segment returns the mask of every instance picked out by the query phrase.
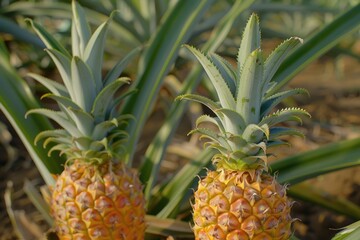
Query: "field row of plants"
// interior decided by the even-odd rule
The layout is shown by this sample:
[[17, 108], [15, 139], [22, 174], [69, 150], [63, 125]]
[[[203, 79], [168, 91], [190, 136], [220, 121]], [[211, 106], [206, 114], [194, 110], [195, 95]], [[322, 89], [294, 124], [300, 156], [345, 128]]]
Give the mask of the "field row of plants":
[[[358, 61], [360, 57], [356, 51], [360, 22], [360, 5], [350, 1], [284, 1], [256, 0], [201, 1], [127, 0], [75, 1], [0, 1], [0, 107], [6, 123], [0, 125], [0, 140], [7, 158], [3, 173], [20, 168], [19, 155], [13, 141], [18, 138], [37, 171], [32, 179], [24, 179], [20, 170], [13, 175], [23, 184], [22, 194], [17, 193], [11, 180], [4, 184], [4, 208], [12, 225], [11, 235], [21, 239], [254, 239], [300, 239], [301, 234], [295, 226], [299, 220], [290, 213], [295, 201], [303, 201], [349, 218], [353, 223], [333, 233], [332, 240], [357, 239], [360, 235], [360, 206], [344, 197], [335, 195], [311, 185], [308, 180], [344, 169], [354, 168], [360, 164], [360, 134], [296, 154], [291, 148], [292, 138], [307, 136], [298, 126], [311, 124], [311, 115], [297, 104], [297, 97], [311, 99], [312, 92], [304, 88], [291, 88], [289, 82], [322, 56], [338, 60], [344, 56]], [[18, 201], [31, 201], [31, 207], [22, 210], [15, 207]], [[286, 145], [292, 153], [280, 158], [276, 156]], [[32, 222], [24, 211], [35, 211], [37, 216]]]

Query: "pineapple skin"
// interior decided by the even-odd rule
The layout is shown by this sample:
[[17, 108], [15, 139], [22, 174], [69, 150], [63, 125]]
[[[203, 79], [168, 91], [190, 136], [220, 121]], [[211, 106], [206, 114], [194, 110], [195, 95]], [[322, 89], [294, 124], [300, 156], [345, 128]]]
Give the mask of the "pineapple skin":
[[286, 195], [286, 189], [277, 182], [271, 175], [264, 173], [224, 169], [214, 171], [209, 171], [206, 177], [199, 181], [198, 189], [195, 193], [195, 201], [193, 205], [194, 232], [196, 240], [233, 240], [285, 240], [289, 239], [292, 232], [291, 227], [292, 219], [290, 215], [291, 204]]
[[145, 203], [142, 189], [142, 185], [135, 170], [131, 169], [121, 162], [115, 163], [108, 161], [99, 165], [90, 164], [76, 159], [73, 164], [65, 167], [65, 169], [57, 179], [56, 184], [52, 192], [51, 207], [57, 233], [60, 240], [88, 240], [99, 239], [106, 240], [110, 239], [127, 240], [144, 240], [145, 224]]

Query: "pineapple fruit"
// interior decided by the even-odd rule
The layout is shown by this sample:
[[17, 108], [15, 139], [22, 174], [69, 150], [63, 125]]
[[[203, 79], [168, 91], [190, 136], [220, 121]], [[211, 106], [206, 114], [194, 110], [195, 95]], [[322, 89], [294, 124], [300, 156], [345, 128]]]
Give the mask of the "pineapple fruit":
[[267, 148], [285, 143], [279, 137], [286, 135], [302, 135], [297, 131], [287, 127], [274, 126], [284, 121], [301, 121], [300, 117], [309, 114], [304, 110], [297, 108], [289, 108], [273, 111], [274, 107], [286, 97], [296, 94], [307, 93], [305, 89], [294, 89], [275, 93], [271, 91], [277, 83], [271, 80], [283, 60], [291, 50], [303, 41], [295, 37], [285, 41], [280, 45], [264, 60], [260, 45], [260, 31], [258, 18], [254, 13], [248, 21], [244, 31], [242, 41], [238, 52], [236, 68], [220, 56], [211, 53], [206, 56], [195, 48], [186, 46], [202, 65], [210, 80], [216, 92], [218, 101], [214, 101], [206, 97], [194, 94], [181, 95], [177, 98], [200, 102], [205, 105], [213, 112], [214, 116], [203, 115], [196, 120], [196, 128], [189, 133], [198, 133], [201, 137], [206, 139], [206, 146], [216, 150], [217, 154], [212, 157], [215, 170], [208, 170], [207, 175], [199, 181], [198, 187], [194, 194], [193, 213], [195, 239], [204, 240], [226, 239], [249, 240], [285, 240], [290, 238], [292, 233], [291, 227], [293, 220], [290, 215], [291, 203], [286, 195], [286, 186], [280, 185], [268, 171], [267, 159], [269, 154]]
[[47, 46], [46, 50], [56, 65], [63, 80], [64, 85], [36, 74], [29, 75], [48, 88], [52, 92], [42, 96], [55, 101], [59, 107], [59, 112], [47, 109], [30, 109], [29, 114], [35, 113], [44, 115], [56, 122], [61, 128], [42, 132], [37, 136], [36, 142], [44, 137], [44, 144], [53, 143], [50, 152], [57, 150], [66, 155], [67, 159], [64, 170], [57, 178], [56, 183], [52, 190], [51, 208], [57, 234], [61, 240], [109, 239], [140, 240], [144, 239], [145, 225], [145, 202], [142, 190], [142, 185], [135, 170], [130, 168], [123, 160], [126, 153], [123, 144], [128, 135], [118, 127], [130, 120], [131, 116], [119, 114], [119, 103], [132, 91], [126, 90], [120, 95], [116, 93], [123, 85], [130, 83], [128, 78], [118, 78], [122, 71], [134, 52], [114, 66], [103, 79], [102, 74], [102, 65], [105, 40], [110, 19], [98, 27], [92, 35], [85, 17], [85, 13], [79, 4], [73, 1], [72, 6], [73, 10], [72, 33], [72, 55], [39, 25], [31, 22], [34, 29]]

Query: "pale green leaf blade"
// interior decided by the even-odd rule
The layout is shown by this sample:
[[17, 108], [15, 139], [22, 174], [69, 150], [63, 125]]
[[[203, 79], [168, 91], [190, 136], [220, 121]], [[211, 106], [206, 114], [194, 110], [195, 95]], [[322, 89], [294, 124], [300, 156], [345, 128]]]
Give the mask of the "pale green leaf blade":
[[176, 100], [186, 100], [195, 101], [200, 103], [206, 106], [212, 111], [215, 113], [220, 109], [221, 109], [221, 106], [219, 104], [212, 100], [208, 98], [201, 95], [193, 94], [185, 94], [177, 97]]
[[256, 14], [252, 14], [247, 23], [244, 31], [243, 34], [240, 46], [237, 57], [238, 69], [238, 73], [240, 73], [241, 69], [242, 69], [244, 64], [249, 55], [255, 50], [260, 48], [261, 40], [261, 36], [258, 16]]
[[229, 86], [227, 86], [226, 82], [219, 71], [209, 59], [209, 58], [205, 56], [205, 55], [195, 48], [187, 45], [185, 45], [188, 50], [196, 57], [203, 67], [208, 76], [216, 91], [220, 102], [222, 107], [225, 108], [231, 109], [235, 109], [235, 100], [229, 88]]
[[200, 125], [206, 123], [204, 124], [209, 124], [209, 123], [215, 126], [223, 133], [225, 133], [225, 129], [224, 129], [220, 120], [216, 117], [211, 117], [208, 115], [202, 115], [196, 119], [196, 124], [195, 122], [196, 128], [200, 127]]
[[106, 37], [109, 23], [109, 21], [107, 21], [100, 25], [91, 37], [85, 48], [84, 55], [84, 60], [91, 70], [92, 71], [95, 84], [96, 93], [99, 93], [102, 88], [103, 84], [102, 77], [102, 67], [105, 44]]
[[71, 42], [72, 52], [72, 56], [82, 56], [80, 46], [79, 48], [80, 42], [80, 41], [78, 33], [76, 28], [76, 24], [73, 22], [72, 21], [71, 30]]
[[71, 118], [76, 125], [76, 126], [79, 132], [80, 131], [82, 136], [91, 136], [94, 125], [95, 124], [94, 119], [89, 113], [85, 112], [82, 110], [72, 108], [68, 108], [70, 115]]
[[[227, 121], [231, 124], [227, 124], [230, 125], [231, 125], [233, 133], [239, 133], [243, 131], [245, 129], [246, 125], [244, 118], [237, 112], [233, 110], [229, 109], [221, 108], [223, 109], [219, 109], [214, 112], [220, 115], [218, 116], [225, 116], [220, 118], [221, 119], [226, 117]], [[230, 126], [226, 126], [228, 127]]]
[[69, 134], [66, 130], [62, 129], [53, 129], [49, 130], [46, 130], [39, 133], [36, 137], [34, 141], [36, 143], [42, 139], [46, 139], [45, 140], [43, 144], [43, 147], [47, 147], [46, 146], [48, 142], [47, 142], [50, 137], [63, 138], [65, 138], [70, 135]]
[[310, 117], [309, 113], [307, 111], [300, 108], [294, 108], [296, 107], [292, 108], [287, 108], [279, 110], [278, 111], [267, 116], [262, 119], [259, 124], [260, 126], [266, 124], [270, 126], [268, 127], [271, 127], [279, 123], [289, 121], [294, 121], [301, 122], [301, 116], [306, 116]]
[[75, 56], [71, 62], [71, 69], [72, 85], [71, 89], [73, 90], [74, 96], [73, 100], [77, 104], [86, 112], [90, 112], [96, 95], [95, 88], [95, 83], [94, 78], [90, 69], [84, 61], [79, 57]]
[[356, 222], [351, 224], [343, 228], [345, 229], [335, 235], [331, 240], [356, 240], [359, 238], [360, 234], [360, 221], [358, 221]]
[[246, 140], [247, 142], [252, 143], [257, 143], [264, 140], [269, 138], [270, 132], [269, 128], [266, 124], [264, 125], [251, 124], [247, 125], [242, 135], [242, 138]]
[[72, 7], [73, 17], [72, 19], [77, 33], [78, 38], [77, 36], [78, 43], [73, 42], [73, 46], [71, 47], [77, 47], [80, 54], [79, 57], [83, 57], [84, 56], [85, 48], [91, 36], [90, 26], [89, 25], [87, 20], [86, 19], [85, 13], [83, 9], [80, 5], [80, 4], [75, 1], [72, 1]]
[[286, 57], [300, 44], [304, 41], [300, 38], [294, 37], [291, 38], [286, 40], [277, 47], [270, 55], [266, 60], [265, 62], [264, 73], [264, 79], [262, 85], [262, 90], [261, 92], [263, 97], [265, 95], [271, 81], [271, 80], [275, 74], [279, 67], [283, 62]]
[[246, 124], [254, 123], [258, 123], [260, 119], [261, 96], [259, 96], [262, 82], [263, 78], [263, 61], [262, 52], [258, 49], [248, 55], [244, 64], [242, 70], [237, 92], [236, 103], [236, 110], [243, 117]]
[[69, 52], [63, 47], [61, 43], [60, 43], [46, 30], [40, 25], [36, 23], [31, 20], [28, 20], [28, 21], [36, 33], [44, 43], [46, 47], [50, 49], [54, 49], [61, 53], [65, 56], [69, 58], [70, 56]]
[[47, 52], [52, 59], [56, 66], [62, 78], [64, 84], [70, 95], [73, 100], [74, 98], [74, 92], [72, 88], [72, 84], [71, 67], [71, 58], [67, 57], [60, 52], [54, 49], [46, 49]]
[[34, 73], [28, 73], [27, 75], [35, 80], [41, 84], [45, 87], [52, 93], [56, 95], [67, 97], [69, 97], [69, 94], [66, 88], [61, 84], [55, 81], [42, 76]]
[[260, 109], [261, 114], [260, 117], [262, 118], [269, 114], [282, 100], [288, 97], [299, 94], [309, 95], [309, 93], [306, 89], [300, 88], [295, 88], [297, 89], [293, 89], [281, 92], [275, 93], [275, 94], [264, 99], [261, 105], [261, 111]]
[[39, 108], [35, 109], [32, 109], [28, 111], [26, 115], [35, 114], [40, 114], [49, 118], [53, 120], [60, 125], [60, 126], [73, 135], [78, 137], [82, 135], [81, 133], [73, 123], [69, 122], [64, 113], [47, 109]]
[[43, 94], [42, 98], [47, 98], [55, 100], [58, 104], [59, 106], [65, 108], [63, 109], [71, 108], [76, 109], [80, 109], [80, 107], [70, 99], [70, 98], [53, 94], [49, 93], [44, 95]]
[[200, 139], [206, 138], [212, 141], [212, 142], [216, 142], [220, 144], [218, 145], [225, 146], [229, 149], [231, 148], [231, 147], [226, 140], [225, 136], [214, 131], [208, 128], [196, 128], [189, 132], [191, 133], [188, 134], [192, 134], [196, 133], [200, 134]]
[[237, 78], [236, 76], [236, 72], [232, 65], [227, 61], [220, 56], [214, 53], [210, 53], [209, 55], [211, 59], [214, 64], [218, 69], [223, 77], [233, 96], [237, 95], [236, 94], [236, 82], [235, 82]]

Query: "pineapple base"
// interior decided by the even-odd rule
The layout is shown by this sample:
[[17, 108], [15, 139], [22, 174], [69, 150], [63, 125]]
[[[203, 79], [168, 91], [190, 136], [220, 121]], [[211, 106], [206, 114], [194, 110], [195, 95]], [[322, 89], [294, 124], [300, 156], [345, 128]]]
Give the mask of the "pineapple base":
[[91, 240], [95, 239], [108, 240], [143, 240], [145, 232], [145, 203], [141, 184], [135, 171], [128, 168], [124, 163], [113, 163], [109, 162], [99, 165], [93, 165], [76, 159], [72, 165], [64, 167], [66, 168], [58, 178], [52, 193], [51, 207], [55, 222], [56, 232], [61, 240]]
[[252, 174], [246, 171], [237, 171], [223, 169], [215, 171], [209, 171], [206, 177], [199, 182], [198, 190], [195, 193], [195, 202], [193, 205], [193, 214], [195, 239], [200, 240], [230, 240], [234, 239], [239, 240], [285, 240], [289, 239], [292, 233], [291, 228], [292, 219], [290, 215], [291, 205], [286, 196], [286, 189], [282, 186], [270, 175], [266, 173], [258, 173]]

